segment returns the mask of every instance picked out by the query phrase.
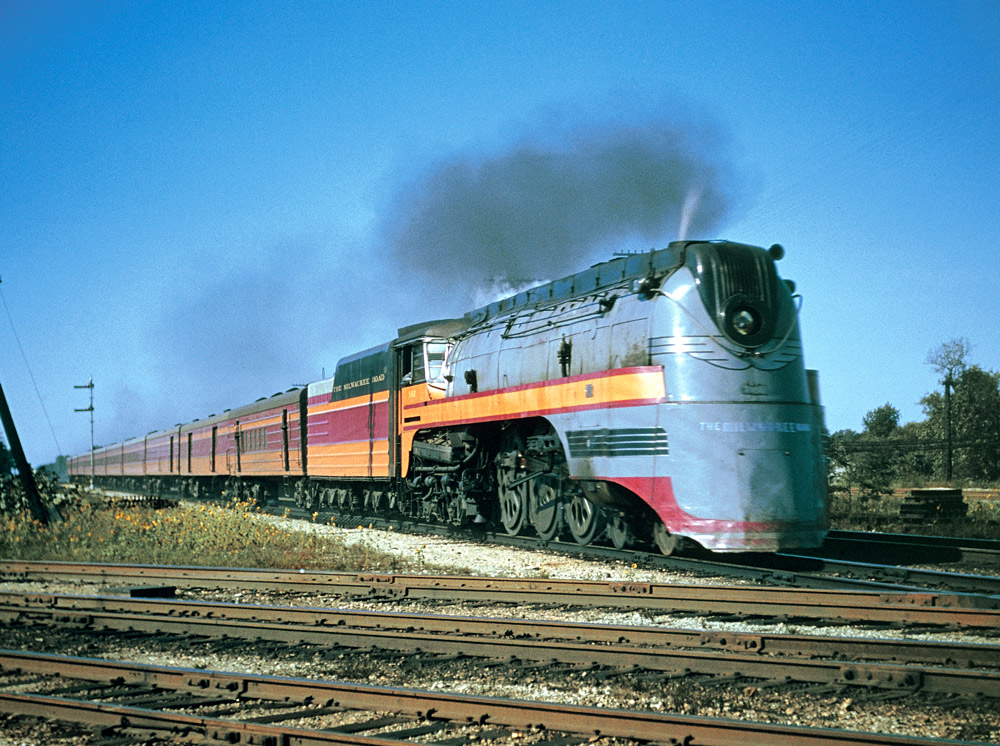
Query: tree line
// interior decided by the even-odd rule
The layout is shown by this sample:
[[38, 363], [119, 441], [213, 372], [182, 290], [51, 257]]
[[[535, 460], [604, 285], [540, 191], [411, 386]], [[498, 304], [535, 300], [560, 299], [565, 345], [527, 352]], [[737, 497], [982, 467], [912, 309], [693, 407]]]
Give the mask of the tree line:
[[827, 444], [831, 486], [846, 488], [855, 487], [868, 494], [886, 494], [896, 484], [915, 486], [930, 484], [992, 485], [1000, 481], [1000, 373], [969, 364], [970, 343], [963, 338], [942, 343], [929, 352], [926, 361], [940, 376], [941, 389], [927, 393], [920, 401], [926, 419], [900, 425], [898, 408], [888, 403], [869, 411], [863, 419], [863, 431], [841, 430], [830, 435]]

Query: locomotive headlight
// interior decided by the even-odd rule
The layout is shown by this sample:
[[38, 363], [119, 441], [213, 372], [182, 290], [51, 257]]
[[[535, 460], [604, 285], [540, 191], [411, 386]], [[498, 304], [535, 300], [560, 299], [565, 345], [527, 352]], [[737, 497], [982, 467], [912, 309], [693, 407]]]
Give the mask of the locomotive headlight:
[[773, 325], [773, 317], [760, 299], [738, 294], [730, 298], [725, 305], [719, 321], [720, 328], [729, 339], [744, 347], [752, 348], [763, 344], [770, 336]]
[[759, 327], [758, 320], [751, 310], [743, 309], [736, 312], [731, 318], [731, 322], [734, 329], [740, 334], [746, 336], [754, 334]]

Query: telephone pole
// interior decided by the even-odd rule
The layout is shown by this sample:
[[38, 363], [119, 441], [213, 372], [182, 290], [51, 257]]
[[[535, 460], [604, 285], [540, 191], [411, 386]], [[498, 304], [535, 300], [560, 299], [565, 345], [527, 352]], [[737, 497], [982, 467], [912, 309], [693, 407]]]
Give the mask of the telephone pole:
[[[37, 486], [33, 471], [25, 456], [2, 386], [0, 384], [0, 420], [6, 433], [11, 452], [25, 493], [25, 497], [32, 517], [44, 526], [49, 524], [49, 514], [42, 502]], [[6, 310], [6, 300], [2, 302]]]
[[946, 480], [950, 486], [953, 478], [953, 436], [952, 413], [952, 389], [955, 387], [956, 381], [950, 373], [945, 378], [943, 382], [945, 389], [946, 419], [946, 437], [947, 443], [946, 466]]
[[73, 410], [76, 412], [90, 412], [90, 433], [91, 437], [90, 458], [90, 489], [94, 488], [95, 465], [94, 446], [94, 385], [92, 375], [86, 385], [73, 385], [77, 389], [89, 389], [89, 407]]
[[11, 413], [1, 385], [0, 386], [0, 416], [22, 485], [32, 517], [43, 525], [47, 525], [49, 521], [47, 512], [42, 504], [31, 467], [27, 460], [17, 433]]

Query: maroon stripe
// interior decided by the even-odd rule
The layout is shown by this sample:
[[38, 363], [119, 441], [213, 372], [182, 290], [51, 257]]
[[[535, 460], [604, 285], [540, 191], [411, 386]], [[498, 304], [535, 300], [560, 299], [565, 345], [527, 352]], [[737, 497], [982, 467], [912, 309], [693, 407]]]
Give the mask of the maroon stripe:
[[640, 497], [656, 511], [670, 531], [678, 533], [690, 532], [705, 533], [770, 533], [787, 529], [794, 524], [786, 521], [756, 522], [727, 519], [713, 519], [694, 516], [683, 510], [676, 501], [670, 477], [596, 477], [619, 484]]
[[[389, 409], [387, 401], [374, 404], [374, 419], [371, 432], [369, 430], [369, 406], [347, 408], [310, 416], [308, 427], [310, 435], [309, 446], [315, 446], [339, 444], [362, 441], [388, 439], [389, 427]], [[322, 432], [326, 437], [319, 437]], [[316, 433], [315, 441], [312, 433]]]

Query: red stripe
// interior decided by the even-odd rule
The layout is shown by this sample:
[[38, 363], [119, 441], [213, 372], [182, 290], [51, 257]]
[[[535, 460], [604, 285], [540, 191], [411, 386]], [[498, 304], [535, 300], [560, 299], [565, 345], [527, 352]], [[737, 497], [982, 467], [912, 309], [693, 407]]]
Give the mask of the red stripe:
[[733, 533], [753, 534], [758, 533], [773, 533], [788, 530], [797, 524], [786, 521], [756, 522], [736, 520], [703, 518], [691, 515], [679, 507], [673, 490], [671, 477], [620, 477], [616, 478], [596, 477], [605, 481], [617, 483], [637, 495], [651, 506], [663, 521], [665, 526], [673, 533], [714, 533], [718, 534]]
[[[311, 415], [308, 424], [310, 446], [338, 444], [371, 440], [387, 440], [389, 431], [389, 420], [388, 403], [383, 401], [374, 403], [374, 415], [373, 422], [369, 423], [369, 407], [352, 407]], [[328, 435], [327, 439], [319, 439], [320, 431]], [[369, 431], [370, 424], [373, 429]]]

